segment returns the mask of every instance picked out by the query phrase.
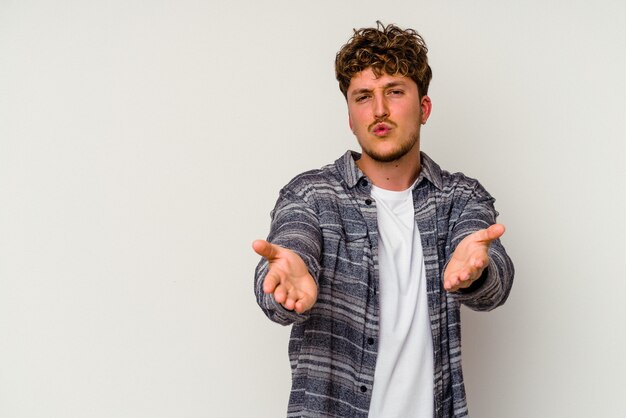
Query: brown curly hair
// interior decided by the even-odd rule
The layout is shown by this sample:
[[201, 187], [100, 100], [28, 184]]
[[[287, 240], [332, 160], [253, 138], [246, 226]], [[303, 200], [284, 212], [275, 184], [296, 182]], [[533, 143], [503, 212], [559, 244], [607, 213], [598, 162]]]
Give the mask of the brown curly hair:
[[377, 28], [368, 28], [354, 29], [354, 35], [337, 53], [335, 61], [335, 71], [341, 92], [347, 99], [347, 92], [351, 79], [358, 73], [370, 67], [378, 78], [382, 73], [410, 77], [417, 85], [420, 98], [428, 93], [428, 87], [432, 77], [432, 72], [428, 63], [427, 54], [428, 50], [425, 41], [414, 29], [403, 30], [392, 24], [386, 26], [377, 20]]

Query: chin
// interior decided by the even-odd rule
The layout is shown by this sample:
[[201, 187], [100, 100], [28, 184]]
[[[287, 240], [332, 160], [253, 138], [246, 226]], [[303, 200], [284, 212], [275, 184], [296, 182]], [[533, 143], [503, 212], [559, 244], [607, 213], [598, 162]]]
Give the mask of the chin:
[[387, 163], [399, 160], [410, 152], [414, 148], [415, 144], [410, 144], [410, 146], [398, 147], [394, 149], [388, 149], [384, 150], [380, 149], [370, 149], [362, 147], [363, 153], [368, 155], [372, 160], [379, 162]]
[[379, 162], [387, 163], [399, 160], [407, 154], [407, 151], [401, 150], [395, 152], [381, 153], [373, 152], [369, 152], [364, 150], [364, 153], [368, 155], [372, 160]]
[[[359, 141], [363, 154], [365, 154], [374, 161], [385, 163], [393, 162], [399, 160], [416, 149], [419, 153], [419, 134], [417, 133], [408, 138], [403, 141], [392, 140], [383, 142], [374, 141], [370, 142], [364, 141]], [[372, 146], [363, 146], [365, 145], [374, 145]]]

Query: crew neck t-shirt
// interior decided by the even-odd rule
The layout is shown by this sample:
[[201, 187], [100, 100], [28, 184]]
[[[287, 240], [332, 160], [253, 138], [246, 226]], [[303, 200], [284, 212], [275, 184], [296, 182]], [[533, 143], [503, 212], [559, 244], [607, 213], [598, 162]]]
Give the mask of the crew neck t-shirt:
[[377, 359], [369, 418], [432, 418], [434, 414], [434, 374], [432, 338], [427, 300], [426, 278], [420, 234], [414, 216], [413, 187], [403, 191], [392, 191], [373, 186], [371, 193], [377, 204], [378, 238], [380, 325]]

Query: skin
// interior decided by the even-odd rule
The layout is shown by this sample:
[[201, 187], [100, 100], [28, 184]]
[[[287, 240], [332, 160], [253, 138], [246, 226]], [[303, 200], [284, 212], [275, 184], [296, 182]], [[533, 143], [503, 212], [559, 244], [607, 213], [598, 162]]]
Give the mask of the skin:
[[269, 262], [269, 270], [264, 280], [263, 287], [264, 293], [273, 294], [275, 300], [286, 309], [302, 313], [310, 309], [314, 304], [317, 298], [317, 286], [306, 265], [296, 253], [290, 250], [263, 240], [255, 240], [252, 247], [256, 253], [266, 258]]
[[[378, 77], [369, 68], [353, 76], [347, 92], [349, 124], [362, 150], [362, 155], [356, 164], [377, 187], [398, 191], [405, 190], [413, 184], [420, 172], [420, 128], [427, 121], [433, 107], [429, 96], [420, 96], [416, 83], [408, 77], [382, 74]], [[263, 284], [264, 293], [273, 294], [275, 300], [287, 309], [302, 313], [310, 309], [317, 299], [317, 285], [301, 258], [293, 251], [258, 239], [253, 244], [254, 251], [269, 260], [269, 269]], [[467, 236], [461, 241], [452, 255], [444, 272], [443, 285], [446, 291], [452, 292], [468, 287], [479, 278], [490, 261], [488, 254], [490, 243], [504, 234], [505, 228], [500, 224], [496, 224]]]
[[488, 228], [477, 231], [464, 238], [459, 244], [455, 250], [444, 272], [443, 284], [446, 291], [453, 292], [468, 287], [481, 276], [485, 268], [489, 265], [490, 259], [488, 255], [488, 251], [492, 241], [502, 236], [505, 231], [505, 227], [501, 224], [494, 224]]
[[[375, 185], [385, 189], [397, 191], [405, 190], [413, 184], [420, 172], [420, 126], [426, 123], [431, 112], [432, 106], [430, 98], [425, 95], [420, 97], [416, 83], [408, 77], [392, 76], [384, 73], [377, 77], [371, 69], [366, 69], [353, 77], [347, 91], [347, 99], [349, 124], [362, 150], [362, 156], [356, 163]], [[384, 127], [382, 131], [377, 130]]]

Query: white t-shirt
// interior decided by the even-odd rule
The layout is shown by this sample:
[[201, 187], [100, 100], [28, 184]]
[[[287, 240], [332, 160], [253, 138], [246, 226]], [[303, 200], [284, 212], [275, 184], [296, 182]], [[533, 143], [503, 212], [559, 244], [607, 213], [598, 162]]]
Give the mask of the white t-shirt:
[[399, 192], [386, 190], [373, 186], [371, 194], [377, 202], [379, 279], [380, 329], [377, 360], [369, 418], [432, 418], [434, 414], [434, 374], [432, 337], [428, 309], [425, 271], [420, 234], [414, 218], [413, 187]]

